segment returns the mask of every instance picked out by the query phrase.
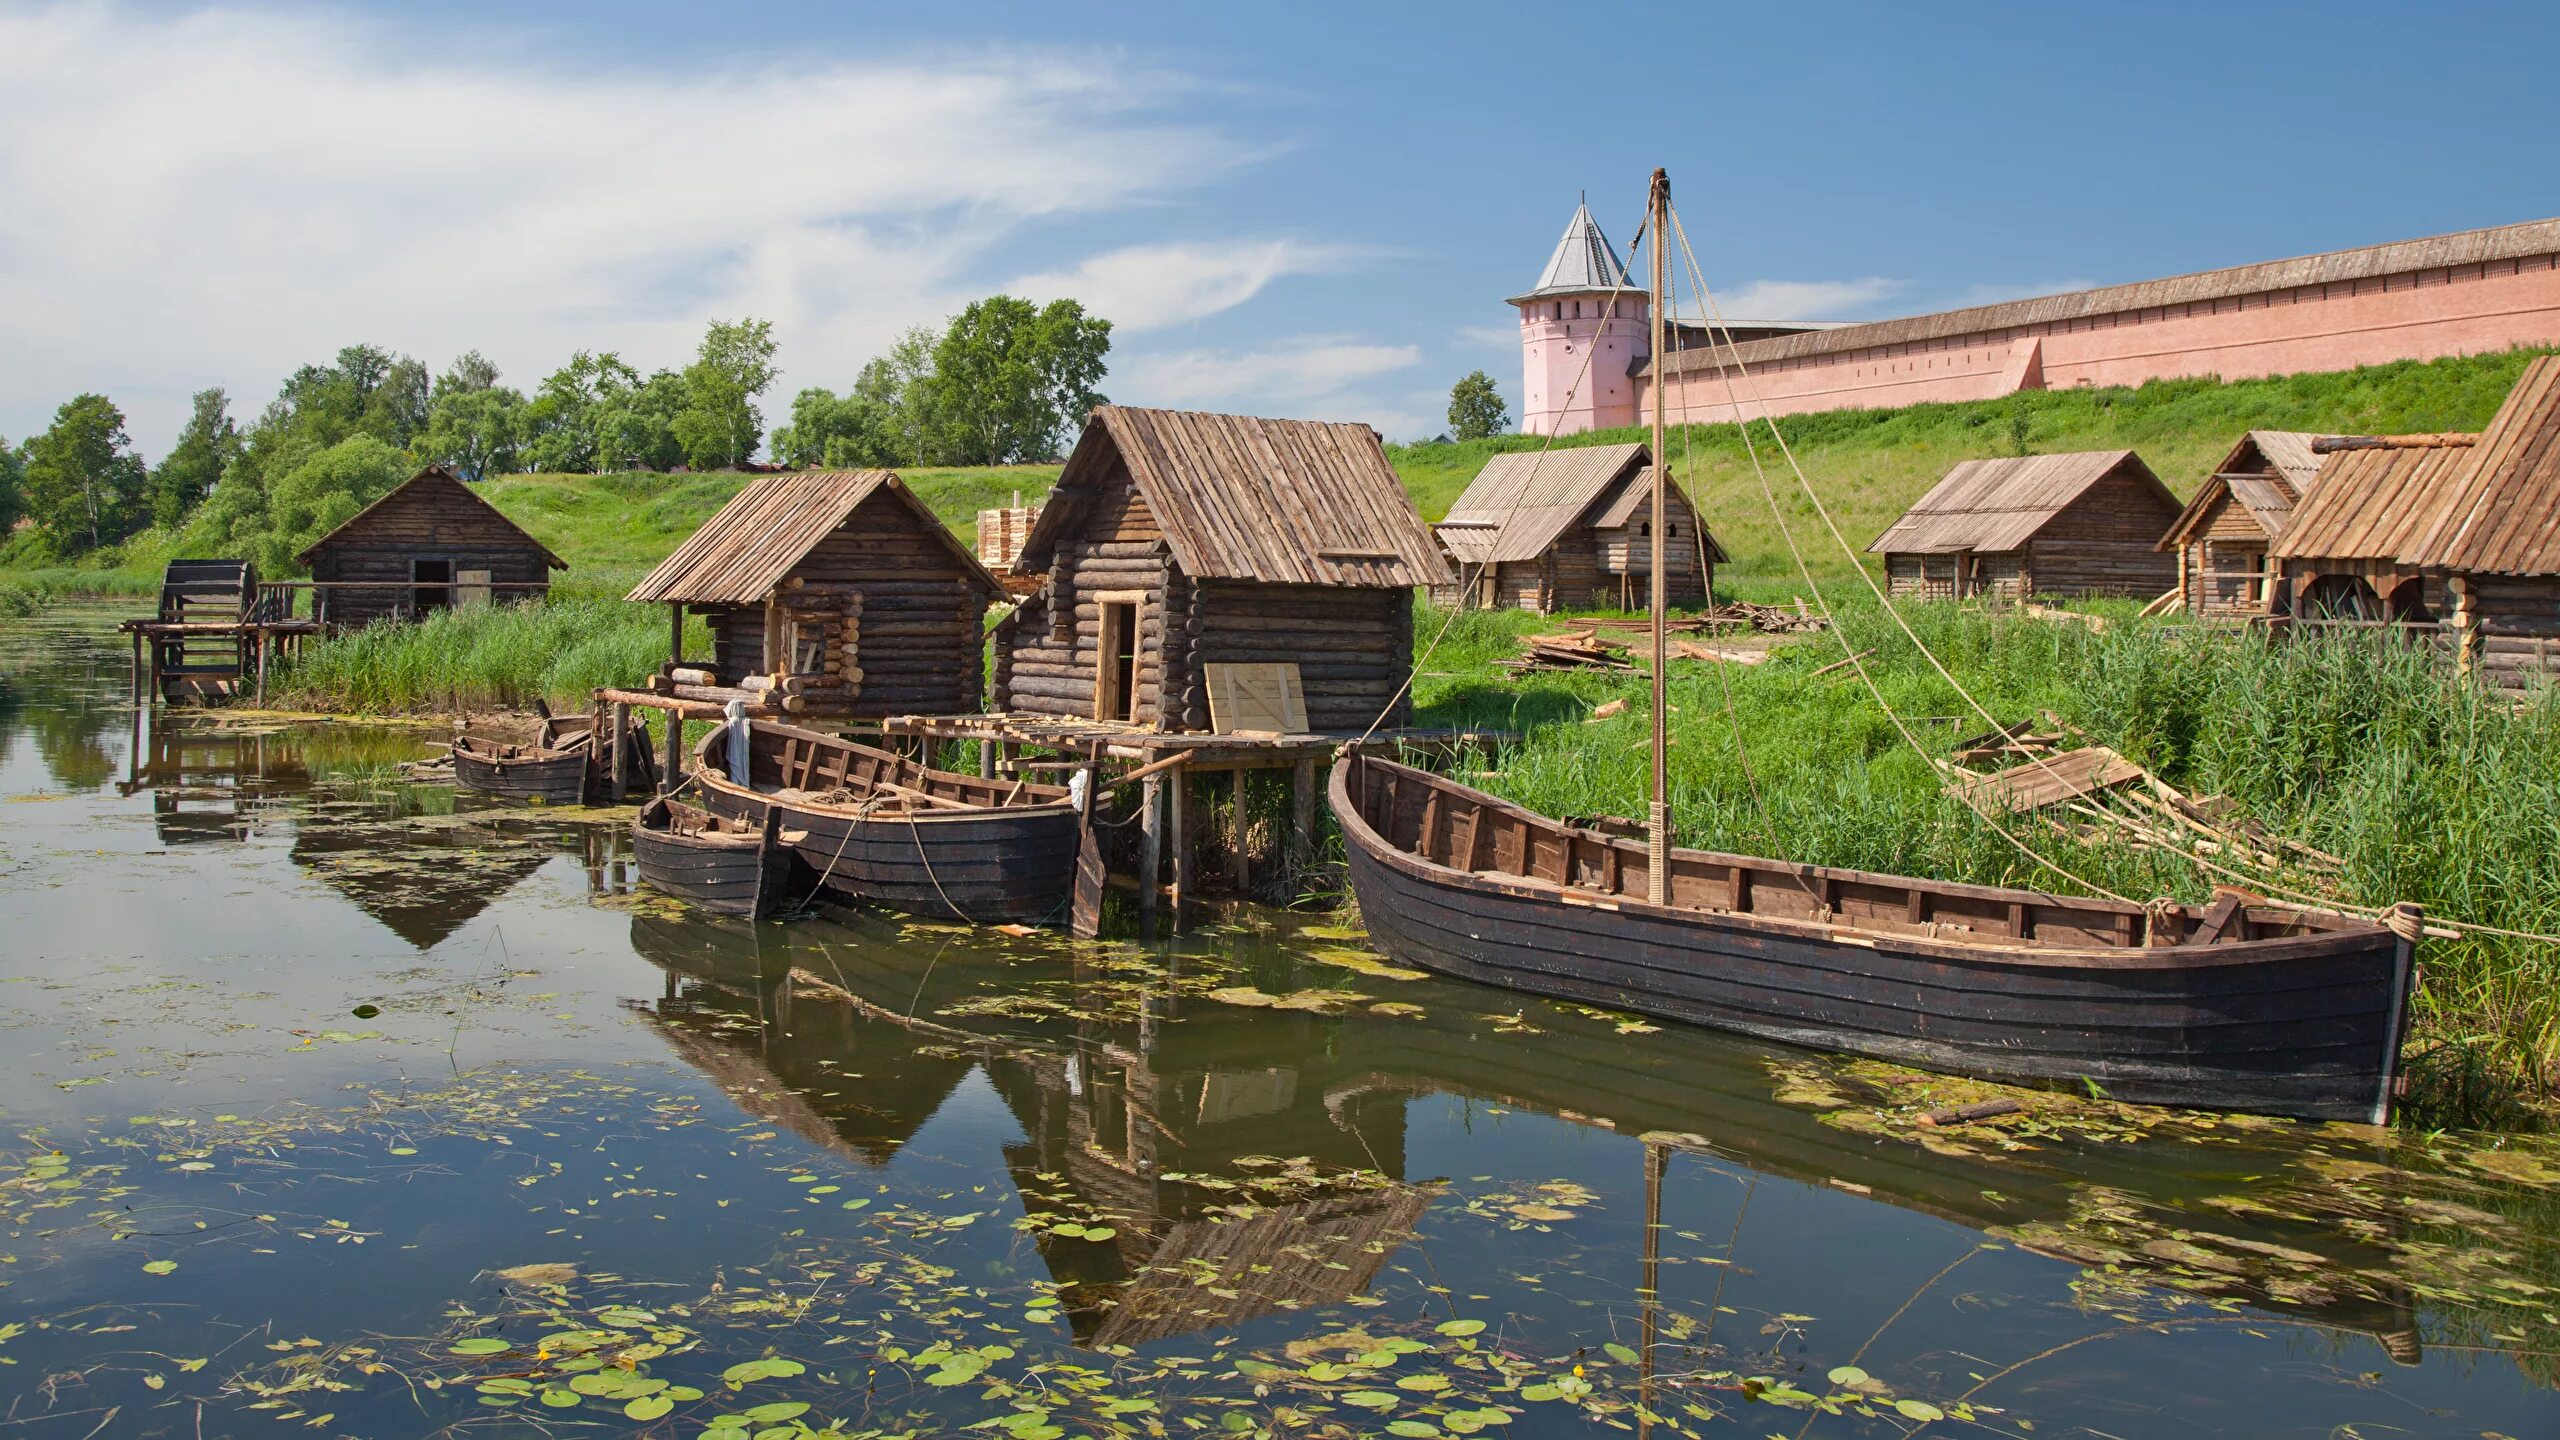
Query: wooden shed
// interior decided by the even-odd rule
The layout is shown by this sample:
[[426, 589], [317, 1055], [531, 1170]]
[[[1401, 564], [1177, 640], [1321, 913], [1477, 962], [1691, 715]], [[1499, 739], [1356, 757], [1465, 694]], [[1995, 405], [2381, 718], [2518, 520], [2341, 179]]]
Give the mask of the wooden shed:
[[1885, 557], [1890, 590], [1897, 598], [1959, 598], [1984, 594], [2014, 599], [2040, 595], [2107, 595], [2151, 599], [2170, 591], [2177, 582], [2176, 561], [2155, 547], [2182, 507], [2149, 467], [2131, 449], [1975, 460], [1959, 463], [1868, 548]]
[[[916, 711], [976, 710], [982, 690], [984, 614], [1002, 588], [971, 552], [891, 471], [782, 472], [754, 480], [629, 593], [628, 600], [671, 607], [671, 652], [664, 676], [673, 692], [735, 690], [783, 699], [777, 708], [814, 717], [871, 718]], [[706, 662], [682, 655], [683, 614], [689, 608], [707, 617], [714, 636], [714, 655]]]
[[996, 630], [995, 707], [1003, 711], [1126, 723], [1175, 733], [1212, 730], [1211, 666], [1292, 666], [1311, 732], [1357, 731], [1386, 711], [1391, 725], [1409, 715], [1413, 587], [1449, 583], [1446, 565], [1373, 432], [1365, 426], [1107, 406], [1094, 412], [1025, 542], [1016, 570], [1045, 580]]
[[2403, 557], [2441, 579], [2446, 598], [2445, 618], [2454, 630], [2463, 666], [2504, 687], [2516, 688], [2560, 674], [2560, 357], [2544, 356], [2533, 361], [2467, 456], [2427, 527]]
[[2254, 429], [2246, 433], [2196, 491], [2157, 547], [2178, 557], [2180, 594], [2186, 612], [2205, 618], [2238, 619], [2265, 615], [2281, 608], [2268, 562], [2268, 546], [2283, 532], [2299, 499], [2315, 480], [2321, 458], [2312, 451], [2316, 434]]
[[[1434, 587], [1436, 601], [1473, 608], [1516, 608], [1546, 613], [1561, 609], [1641, 607], [1649, 596], [1652, 475], [1646, 445], [1628, 444], [1504, 453], [1489, 460], [1434, 531], [1459, 578], [1453, 585]], [[1669, 489], [1670, 520], [1664, 536], [1670, 604], [1703, 603], [1712, 588], [1713, 566], [1726, 558], [1676, 482]]]
[[2465, 434], [2323, 437], [2313, 447], [2322, 460], [2318, 478], [2293, 509], [2290, 520], [2270, 545], [2270, 563], [2278, 577], [2277, 611], [2299, 621], [2434, 622], [2445, 603], [2442, 580], [2408, 559], [2451, 493], [2451, 482], [2467, 461], [2476, 437]]
[[445, 465], [430, 465], [345, 521], [296, 556], [310, 569], [314, 586], [313, 618], [340, 627], [360, 626], [380, 618], [414, 619], [437, 610], [498, 599], [520, 599], [547, 594], [550, 570], [566, 570], [566, 563], [497, 510]]

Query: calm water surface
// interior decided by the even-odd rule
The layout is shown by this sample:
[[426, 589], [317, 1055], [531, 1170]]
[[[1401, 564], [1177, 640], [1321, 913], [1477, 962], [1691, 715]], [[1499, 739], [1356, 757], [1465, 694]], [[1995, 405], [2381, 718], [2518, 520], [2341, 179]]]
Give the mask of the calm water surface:
[[1929, 1135], [1908, 1117], [1963, 1088], [1389, 971], [1321, 919], [1258, 913], [1161, 951], [861, 917], [708, 922], [633, 889], [615, 823], [481, 808], [397, 777], [429, 731], [133, 715], [119, 646], [101, 618], [68, 611], [0, 628], [0, 1110], [0, 1434], [43, 1436], [807, 1435], [1542, 1435], [2545, 1436], [2560, 1430], [2560, 1157], [2549, 1146], [2067, 1106], [2024, 1122]]

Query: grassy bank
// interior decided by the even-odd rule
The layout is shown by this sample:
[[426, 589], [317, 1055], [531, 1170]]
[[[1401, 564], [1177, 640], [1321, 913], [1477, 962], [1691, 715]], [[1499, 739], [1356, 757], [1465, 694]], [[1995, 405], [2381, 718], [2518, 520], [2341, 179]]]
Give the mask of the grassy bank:
[[[596, 687], [631, 684], [653, 672], [666, 655], [667, 634], [664, 614], [607, 597], [563, 595], [541, 604], [444, 610], [417, 624], [382, 624], [313, 644], [282, 667], [270, 698], [285, 708], [388, 714], [525, 706], [538, 697], [565, 711], [584, 712]], [[707, 632], [694, 638], [707, 650]]]
[[[2004, 722], [2051, 710], [2192, 793], [2226, 795], [2268, 828], [2341, 857], [2345, 897], [2367, 906], [2414, 900], [2438, 916], [2520, 930], [2560, 931], [2560, 705], [2514, 707], [2459, 684], [2412, 651], [2355, 640], [2274, 644], [2259, 636], [2115, 616], [2105, 632], [1936, 605], [1912, 607], [1905, 617], [1966, 689]], [[1956, 881], [2073, 889], [2002, 836], [2003, 829], [2073, 874], [2130, 898], [2207, 899], [2216, 878], [2190, 862], [2118, 838], [2095, 845], [2008, 820], [1999, 830], [1942, 794], [1931, 764], [1896, 731], [1888, 705], [1934, 754], [1985, 725], [1861, 588], [1839, 595], [1843, 633], [1793, 642], [1760, 667], [1674, 663], [1672, 792], [1684, 843]], [[1520, 615], [1461, 615], [1416, 688], [1427, 720], [1513, 727], [1527, 739], [1474, 769], [1484, 787], [1549, 813], [1643, 814], [1649, 704], [1642, 678], [1540, 674], [1518, 680], [1492, 668], [1524, 631], [1554, 625]], [[2560, 1073], [2560, 953], [2545, 944], [2471, 939], [2429, 942], [2418, 1001], [2413, 1119], [2503, 1124], [2548, 1105]], [[1812, 676], [1852, 648], [1876, 651], [1867, 664], [1884, 703], [1850, 672]], [[1611, 698], [1629, 701], [1625, 713], [1588, 724], [1589, 711]]]

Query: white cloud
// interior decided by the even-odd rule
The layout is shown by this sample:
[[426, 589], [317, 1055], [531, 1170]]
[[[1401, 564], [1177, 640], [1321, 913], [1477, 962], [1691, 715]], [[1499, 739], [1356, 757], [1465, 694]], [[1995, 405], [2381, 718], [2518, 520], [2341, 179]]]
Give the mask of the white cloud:
[[[1904, 290], [1903, 281], [1872, 276], [1851, 279], [1806, 281], [1760, 280], [1716, 292], [1716, 307], [1723, 317], [1736, 321], [1831, 320], [1864, 318], [1858, 313]], [[1682, 310], [1685, 316], [1691, 308], [1684, 300]]]
[[1358, 420], [1389, 430], [1371, 393], [1371, 383], [1420, 363], [1419, 346], [1374, 343], [1343, 336], [1299, 336], [1266, 347], [1242, 350], [1188, 349], [1131, 355], [1114, 367], [1111, 397], [1131, 404], [1229, 410], [1299, 419]]
[[1041, 302], [1063, 297], [1079, 300], [1089, 312], [1111, 319], [1117, 331], [1140, 332], [1187, 323], [1241, 305], [1283, 276], [1339, 270], [1366, 254], [1351, 247], [1320, 245], [1282, 239], [1139, 245], [1113, 250], [1087, 258], [1072, 269], [1021, 276], [1004, 288]]
[[[478, 36], [473, 53], [449, 53], [411, 32], [301, 12], [205, 11], [174, 18], [89, 6], [0, 12], [0, 396], [0, 430], [26, 431], [77, 389], [103, 389], [128, 405], [147, 451], [166, 445], [193, 387], [223, 382], [250, 414], [293, 367], [356, 341], [376, 342], [440, 365], [468, 346], [488, 352], [516, 383], [530, 384], [574, 348], [616, 348], [644, 368], [684, 359], [708, 317], [755, 314], [774, 320], [791, 387], [842, 383], [899, 328], [956, 310], [992, 244], [1043, 217], [1124, 207], [1214, 179], [1250, 156], [1216, 131], [1151, 113], [1140, 99], [1185, 88], [1102, 52], [650, 69], [512, 58], [509, 35]], [[1129, 290], [1150, 318], [1234, 305], [1279, 273], [1325, 261], [1302, 246], [1189, 247], [1168, 291]], [[1071, 273], [1123, 278], [1125, 262], [1106, 255]]]

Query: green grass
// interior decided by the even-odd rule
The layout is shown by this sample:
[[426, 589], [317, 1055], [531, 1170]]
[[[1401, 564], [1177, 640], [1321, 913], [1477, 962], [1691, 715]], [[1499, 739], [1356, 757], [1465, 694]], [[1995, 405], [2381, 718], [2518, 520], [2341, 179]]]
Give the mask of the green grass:
[[[2012, 415], [2029, 417], [2028, 448], [2036, 454], [2132, 447], [2182, 499], [2192, 493], [2244, 430], [2262, 428], [2337, 433], [2395, 433], [2476, 429], [2486, 424], [2534, 352], [2511, 352], [2229, 383], [2208, 379], [2162, 381], [2142, 386], [2025, 393], [2002, 400], [1784, 417], [1778, 423], [1797, 459], [1853, 545], [1863, 547], [1959, 461], [2010, 453]], [[1689, 486], [1742, 577], [1791, 575], [1793, 567], [1737, 427], [1726, 423], [1675, 427], [1666, 441], [1675, 473]], [[1486, 460], [1498, 452], [1537, 450], [1541, 439], [1515, 435], [1450, 445], [1390, 447], [1391, 457], [1426, 518], [1443, 516]], [[1762, 425], [1753, 432], [1790, 528], [1817, 535], [1819, 522]], [[1647, 433], [1633, 428], [1565, 437], [1559, 447], [1642, 441]], [[1819, 553], [1806, 545], [1819, 574], [1847, 576], [1849, 563], [1824, 539]]]

